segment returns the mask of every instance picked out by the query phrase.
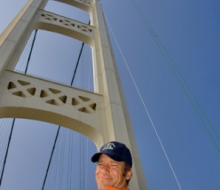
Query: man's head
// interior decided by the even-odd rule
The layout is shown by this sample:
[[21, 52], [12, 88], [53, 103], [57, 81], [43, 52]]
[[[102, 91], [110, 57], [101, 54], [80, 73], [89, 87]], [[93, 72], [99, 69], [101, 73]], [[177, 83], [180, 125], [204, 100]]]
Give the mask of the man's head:
[[92, 159], [91, 157], [92, 162], [97, 162], [96, 173], [96, 181], [98, 186], [98, 190], [105, 190], [107, 186], [111, 186], [117, 188], [127, 187], [127, 186], [132, 174], [132, 159], [131, 154], [128, 148], [123, 144], [119, 142], [113, 141], [106, 144], [101, 147], [99, 152], [93, 155]]

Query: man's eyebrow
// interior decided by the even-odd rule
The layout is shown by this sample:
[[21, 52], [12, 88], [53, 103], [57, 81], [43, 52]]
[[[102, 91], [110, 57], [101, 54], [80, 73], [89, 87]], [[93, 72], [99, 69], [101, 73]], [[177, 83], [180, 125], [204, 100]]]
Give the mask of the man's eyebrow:
[[113, 160], [111, 161], [109, 162], [112, 163], [119, 165], [119, 162]]

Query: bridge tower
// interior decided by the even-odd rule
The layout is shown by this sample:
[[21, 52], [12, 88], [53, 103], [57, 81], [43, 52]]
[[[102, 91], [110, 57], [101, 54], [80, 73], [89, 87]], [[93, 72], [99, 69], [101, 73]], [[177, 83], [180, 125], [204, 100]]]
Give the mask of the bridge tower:
[[[21, 118], [30, 119], [48, 122], [74, 130], [89, 137], [95, 143], [98, 148], [108, 141], [115, 140], [123, 142], [130, 148], [132, 153], [134, 162], [132, 179], [130, 185], [131, 190], [147, 190], [145, 179], [129, 116], [118, 73], [105, 21], [99, 0], [56, 0], [59, 2], [74, 6], [89, 13], [90, 15], [91, 24], [89, 25], [43, 10], [48, 0], [29, 0], [23, 8], [3, 32], [0, 37], [0, 118]], [[14, 69], [23, 50], [33, 30], [37, 29], [45, 30], [65, 35], [86, 43], [92, 47], [93, 70], [94, 92], [91, 92], [57, 83], [28, 75], [15, 72]]]

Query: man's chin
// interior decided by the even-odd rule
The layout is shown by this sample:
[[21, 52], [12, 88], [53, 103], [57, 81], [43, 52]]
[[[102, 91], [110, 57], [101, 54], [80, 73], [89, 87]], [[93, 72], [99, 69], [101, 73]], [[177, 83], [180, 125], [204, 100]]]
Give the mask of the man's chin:
[[106, 190], [107, 186], [108, 186], [110, 185], [102, 184], [98, 184], [98, 190]]
[[101, 180], [97, 183], [98, 185], [98, 190], [104, 190], [108, 187], [106, 186], [111, 186], [111, 182], [107, 180]]

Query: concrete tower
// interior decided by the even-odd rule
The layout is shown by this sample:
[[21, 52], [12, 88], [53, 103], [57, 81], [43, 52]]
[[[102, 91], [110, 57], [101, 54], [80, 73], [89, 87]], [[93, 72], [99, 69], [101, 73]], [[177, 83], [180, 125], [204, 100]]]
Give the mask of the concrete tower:
[[[124, 142], [131, 150], [134, 162], [132, 179], [130, 185], [131, 190], [147, 190], [145, 179], [141, 163], [124, 97], [116, 65], [107, 30], [101, 6], [99, 0], [56, 0], [83, 10], [90, 14], [91, 26], [44, 10], [43, 9], [48, 0], [29, 0], [29, 1], [0, 36], [0, 118], [23, 118], [44, 121], [69, 128], [87, 136], [96, 144], [97, 148], [109, 141], [114, 140]], [[35, 77], [15, 72], [14, 69], [21, 54], [33, 30], [36, 29], [46, 30], [69, 36], [86, 43], [91, 46], [93, 59], [94, 93]]]

